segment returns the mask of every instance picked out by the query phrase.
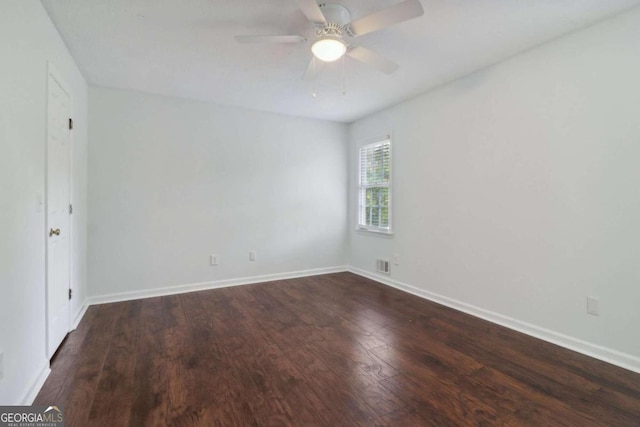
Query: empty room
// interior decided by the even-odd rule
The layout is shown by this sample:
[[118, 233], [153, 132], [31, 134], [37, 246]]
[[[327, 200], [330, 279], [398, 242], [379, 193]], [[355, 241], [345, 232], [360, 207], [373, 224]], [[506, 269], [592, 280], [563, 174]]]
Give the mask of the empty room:
[[326, 3], [314, 0], [0, 0], [0, 214], [0, 425], [142, 426], [640, 426], [640, 0], [337, 0]]

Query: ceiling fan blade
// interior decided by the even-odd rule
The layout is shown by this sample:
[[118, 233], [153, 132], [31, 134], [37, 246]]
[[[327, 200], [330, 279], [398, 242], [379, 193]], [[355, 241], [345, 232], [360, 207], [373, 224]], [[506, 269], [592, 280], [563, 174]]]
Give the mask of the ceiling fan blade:
[[235, 40], [240, 43], [301, 43], [306, 41], [306, 38], [298, 35], [235, 35]]
[[358, 19], [348, 24], [350, 31], [355, 37], [382, 29], [400, 22], [406, 21], [424, 15], [424, 10], [419, 0], [405, 0], [405, 1]]
[[296, 0], [299, 7], [303, 13], [310, 22], [314, 24], [328, 24], [319, 6], [315, 0]]
[[390, 74], [397, 70], [400, 67], [395, 63], [370, 50], [360, 46], [356, 46], [347, 51], [347, 55], [356, 60], [372, 67], [386, 74]]

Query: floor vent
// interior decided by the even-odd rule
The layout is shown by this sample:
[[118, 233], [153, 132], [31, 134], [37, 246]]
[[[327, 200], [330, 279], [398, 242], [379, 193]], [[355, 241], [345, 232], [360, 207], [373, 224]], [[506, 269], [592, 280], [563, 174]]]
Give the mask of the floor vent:
[[376, 266], [376, 270], [377, 272], [389, 275], [390, 273], [390, 264], [389, 260], [381, 259], [377, 259]]

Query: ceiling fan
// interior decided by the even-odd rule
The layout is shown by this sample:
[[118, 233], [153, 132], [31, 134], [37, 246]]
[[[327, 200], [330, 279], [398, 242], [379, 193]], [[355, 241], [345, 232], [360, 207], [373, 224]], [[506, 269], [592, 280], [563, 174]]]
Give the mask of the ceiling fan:
[[[314, 58], [324, 62], [332, 62], [338, 60], [346, 55], [360, 62], [370, 66], [386, 74], [391, 74], [398, 68], [397, 64], [366, 48], [351, 44], [348, 39], [383, 29], [389, 26], [421, 16], [425, 13], [419, 0], [406, 0], [389, 7], [352, 21], [350, 11], [342, 5], [330, 3], [318, 3], [314, 0], [296, 0], [299, 7], [308, 20], [314, 25], [315, 37], [311, 46], [312, 59], [303, 78], [308, 77], [315, 63]], [[234, 38], [240, 43], [305, 43], [308, 38], [298, 35], [239, 35]]]

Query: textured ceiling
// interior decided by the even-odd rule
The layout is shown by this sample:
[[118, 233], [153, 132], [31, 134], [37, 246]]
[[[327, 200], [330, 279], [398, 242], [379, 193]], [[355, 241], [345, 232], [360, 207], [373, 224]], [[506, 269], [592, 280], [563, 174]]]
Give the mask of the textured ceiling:
[[[311, 57], [310, 43], [282, 45], [238, 44], [233, 35], [254, 34], [300, 34], [312, 40], [313, 28], [292, 0], [41, 0], [90, 84], [196, 99], [221, 104], [301, 116], [349, 122], [409, 98], [522, 51], [636, 6], [639, 0], [421, 0], [425, 13], [422, 17], [370, 34], [359, 37], [351, 41], [377, 52], [401, 66], [393, 75], [386, 75], [348, 58], [345, 63], [346, 95], [342, 94], [342, 61], [319, 67], [316, 85], [317, 98], [312, 97], [314, 82], [301, 79]], [[393, 4], [399, 0], [335, 0], [350, 9], [353, 20]]]

